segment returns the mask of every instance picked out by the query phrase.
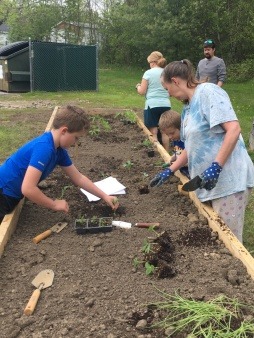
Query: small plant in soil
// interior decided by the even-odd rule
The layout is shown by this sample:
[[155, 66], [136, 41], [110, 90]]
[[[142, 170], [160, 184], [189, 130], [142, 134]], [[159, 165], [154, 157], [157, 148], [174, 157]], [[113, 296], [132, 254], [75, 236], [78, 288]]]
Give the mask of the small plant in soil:
[[115, 114], [115, 117], [118, 118], [120, 117], [120, 120], [123, 121], [124, 124], [135, 124], [137, 120], [136, 114], [132, 111], [127, 111], [125, 112], [120, 112]]
[[142, 143], [142, 145], [146, 147], [147, 148], [153, 148], [153, 143], [149, 140], [151, 139], [145, 139]]
[[146, 275], [150, 275], [153, 274], [156, 268], [153, 264], [151, 264], [148, 262], [146, 262], [142, 260], [139, 260], [136, 256], [133, 260], [133, 264], [135, 269], [137, 269], [139, 265], [143, 265], [145, 268], [145, 273]]
[[67, 190], [72, 188], [72, 186], [70, 185], [66, 185], [68, 186], [64, 186], [62, 189], [61, 194], [59, 198], [59, 199], [63, 199], [65, 195], [65, 193]]
[[[140, 186], [139, 186], [138, 190], [139, 188], [139, 193], [142, 194], [148, 194], [149, 192], [148, 184], [145, 183], [143, 184]], [[142, 175], [142, 181], [145, 182], [146, 182], [146, 181], [149, 176], [145, 171]]]
[[248, 338], [253, 337], [254, 327], [254, 322], [244, 318], [243, 309], [246, 313], [247, 306], [241, 303], [236, 299], [232, 299], [222, 295], [206, 302], [183, 298], [179, 294], [171, 295], [158, 290], [164, 299], [164, 301], [154, 303], [149, 305], [159, 314], [159, 319], [156, 323], [152, 323], [152, 327], [170, 331], [169, 337], [175, 337], [177, 333], [181, 333], [188, 337], [225, 338]]
[[139, 261], [137, 258], [138, 264], [142, 263], [145, 268], [146, 274], [155, 274], [159, 278], [171, 278], [176, 275], [176, 271], [174, 265], [174, 247], [172, 243], [168, 232], [166, 231], [160, 234], [156, 231], [154, 226], [152, 226], [147, 229], [155, 234], [155, 237], [149, 237], [145, 239], [141, 248], [141, 252], [143, 253], [143, 259]]
[[152, 243], [146, 239], [145, 239], [142, 246], [141, 251], [146, 254], [151, 253], [149, 252], [153, 252], [152, 247], [153, 243]]
[[109, 123], [106, 119], [99, 115], [95, 115], [91, 117], [90, 118], [91, 122], [91, 126], [89, 131], [89, 135], [92, 136], [98, 136], [102, 129], [103, 131], [109, 132], [111, 129], [111, 127]]
[[132, 168], [134, 164], [129, 160], [127, 161], [124, 163], [123, 162], [123, 167], [129, 170], [131, 170], [131, 168]]

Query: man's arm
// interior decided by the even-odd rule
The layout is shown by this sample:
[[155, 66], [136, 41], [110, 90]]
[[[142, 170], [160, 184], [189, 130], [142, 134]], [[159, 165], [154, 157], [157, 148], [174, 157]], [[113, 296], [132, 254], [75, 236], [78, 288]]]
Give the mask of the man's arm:
[[221, 61], [218, 66], [218, 75], [217, 73], [218, 80], [217, 85], [221, 87], [224, 83], [226, 79], [226, 66], [223, 59], [221, 59]]

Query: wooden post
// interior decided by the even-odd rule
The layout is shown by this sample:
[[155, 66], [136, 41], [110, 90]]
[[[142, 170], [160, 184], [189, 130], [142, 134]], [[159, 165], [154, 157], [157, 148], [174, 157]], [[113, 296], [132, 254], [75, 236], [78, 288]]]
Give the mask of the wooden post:
[[[245, 266], [248, 272], [252, 279], [254, 279], [254, 259], [243, 245], [239, 241], [224, 222], [212, 208], [212, 207], [204, 203], [200, 202], [195, 193], [196, 192], [189, 192], [189, 196], [196, 206], [199, 212], [207, 218], [209, 226], [211, 227], [213, 231], [217, 232], [220, 239], [231, 253], [235, 257], [241, 260]], [[157, 148], [158, 151], [165, 162], [169, 162], [171, 157], [161, 144], [157, 141], [154, 141], [152, 136], [150, 132], [139, 117], [137, 117], [137, 122], [141, 129], [142, 128], [145, 133]], [[175, 174], [181, 181], [183, 184], [189, 181], [187, 177], [181, 174], [178, 170]]]
[[[21, 211], [25, 201], [25, 198], [23, 198], [11, 213], [6, 215], [0, 225], [0, 258], [4, 252], [4, 248], [11, 236], [15, 230], [18, 222]], [[53, 120], [58, 109], [57, 105], [54, 110], [46, 127], [45, 131], [49, 131], [51, 129]]]

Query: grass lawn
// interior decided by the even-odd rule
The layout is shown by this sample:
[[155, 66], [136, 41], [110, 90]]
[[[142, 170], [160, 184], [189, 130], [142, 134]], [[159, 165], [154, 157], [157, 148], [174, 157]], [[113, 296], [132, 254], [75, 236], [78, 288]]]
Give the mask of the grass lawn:
[[[99, 70], [99, 92], [55, 92], [51, 93], [45, 92], [41, 92], [18, 94], [1, 95], [1, 101], [17, 101], [22, 100], [31, 101], [38, 100], [53, 101], [55, 105], [62, 105], [70, 102], [87, 108], [91, 107], [95, 108], [102, 107], [122, 108], [142, 111], [144, 104], [144, 97], [139, 96], [136, 91], [135, 86], [141, 79], [145, 69], [125, 68], [115, 68], [105, 67]], [[226, 83], [224, 89], [228, 92], [240, 123], [244, 139], [247, 145], [254, 118], [254, 98], [253, 94], [254, 88], [254, 80], [244, 83]], [[28, 139], [33, 136], [33, 121], [26, 121], [15, 126], [8, 124], [8, 116], [14, 113], [18, 114], [21, 110], [11, 111], [0, 107], [0, 141], [1, 147], [0, 162], [20, 145]], [[254, 253], [254, 193], [252, 193], [251, 199], [246, 213], [244, 237], [244, 244], [249, 251]], [[181, 112], [182, 103], [172, 98], [171, 101], [173, 109]], [[254, 151], [249, 151], [250, 155], [254, 161]], [[28, 112], [31, 112], [37, 108], [31, 108]], [[23, 112], [29, 109], [22, 109]]]

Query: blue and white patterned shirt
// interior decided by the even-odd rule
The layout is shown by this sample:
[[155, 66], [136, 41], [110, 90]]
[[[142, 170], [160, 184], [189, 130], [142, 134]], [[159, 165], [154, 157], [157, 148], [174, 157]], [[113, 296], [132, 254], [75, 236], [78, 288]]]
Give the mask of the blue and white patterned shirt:
[[[223, 89], [216, 85], [211, 83], [204, 83], [198, 85], [192, 98], [189, 104], [184, 107], [181, 118], [181, 140], [184, 141], [188, 157], [188, 165], [191, 178], [199, 175], [210, 166], [215, 159], [225, 137], [225, 132], [220, 124], [231, 121], [238, 120], [235, 113], [227, 93]], [[254, 166], [247, 152], [242, 136], [240, 135], [235, 147], [224, 166], [219, 178], [218, 182], [215, 188], [210, 191], [203, 189], [196, 190], [196, 194], [202, 202], [226, 196], [238, 192], [246, 190], [246, 187], [254, 187]]]

